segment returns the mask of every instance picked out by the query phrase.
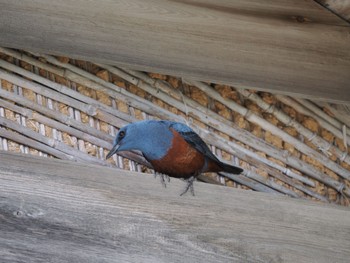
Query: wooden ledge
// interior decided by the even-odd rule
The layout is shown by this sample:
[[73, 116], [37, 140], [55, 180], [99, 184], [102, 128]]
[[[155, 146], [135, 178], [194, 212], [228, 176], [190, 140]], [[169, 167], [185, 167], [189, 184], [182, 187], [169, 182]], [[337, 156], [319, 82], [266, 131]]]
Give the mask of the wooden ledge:
[[151, 176], [98, 166], [4, 152], [0, 152], [0, 258], [6, 262], [177, 262], [346, 262], [350, 257], [350, 212], [348, 208], [321, 204], [313, 202], [195, 182], [196, 196], [178, 196], [184, 186], [183, 182], [173, 179], [166, 189], [161, 187], [160, 182]]

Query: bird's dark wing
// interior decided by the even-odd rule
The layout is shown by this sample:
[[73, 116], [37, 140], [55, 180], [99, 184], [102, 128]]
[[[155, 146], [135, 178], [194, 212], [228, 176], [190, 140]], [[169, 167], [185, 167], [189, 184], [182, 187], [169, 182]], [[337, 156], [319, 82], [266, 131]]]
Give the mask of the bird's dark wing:
[[199, 137], [199, 135], [194, 132], [191, 128], [186, 125], [181, 123], [168, 121], [164, 121], [168, 126], [178, 132], [185, 140], [188, 143], [201, 153], [205, 155], [207, 157], [212, 160], [220, 163], [220, 162], [217, 158], [211, 151], [204, 141]]
[[239, 167], [238, 167], [221, 162], [211, 151], [204, 141], [199, 137], [199, 135], [194, 132], [191, 128], [184, 124], [176, 122], [168, 121], [161, 121], [165, 123], [164, 124], [178, 132], [185, 140], [188, 143], [201, 153], [208, 158], [213, 161], [223, 169], [221, 170], [229, 173], [238, 174], [240, 174], [244, 170]]
[[179, 132], [179, 133], [185, 140], [187, 142], [191, 145], [197, 150], [202, 153], [207, 157], [215, 161], [221, 162], [217, 159], [217, 158], [211, 151], [204, 141], [194, 132], [193, 131], [191, 132]]

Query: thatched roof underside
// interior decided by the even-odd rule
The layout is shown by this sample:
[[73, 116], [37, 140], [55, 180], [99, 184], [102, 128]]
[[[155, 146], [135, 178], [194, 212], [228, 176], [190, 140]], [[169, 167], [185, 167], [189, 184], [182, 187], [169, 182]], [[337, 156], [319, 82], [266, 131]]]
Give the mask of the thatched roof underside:
[[130, 122], [146, 119], [168, 119], [187, 123], [206, 141], [220, 158], [243, 167], [245, 171], [242, 175], [210, 174], [200, 177], [205, 181], [235, 187], [345, 205], [349, 205], [350, 189], [350, 158], [349, 154], [350, 134], [348, 119], [328, 104], [249, 90], [241, 90], [228, 86], [188, 80], [177, 77], [134, 71], [95, 63], [0, 48], [0, 150], [4, 150], [98, 164], [149, 173], [153, 172], [139, 153], [127, 153], [109, 160], [104, 159], [112, 144], [113, 138], [119, 128]]

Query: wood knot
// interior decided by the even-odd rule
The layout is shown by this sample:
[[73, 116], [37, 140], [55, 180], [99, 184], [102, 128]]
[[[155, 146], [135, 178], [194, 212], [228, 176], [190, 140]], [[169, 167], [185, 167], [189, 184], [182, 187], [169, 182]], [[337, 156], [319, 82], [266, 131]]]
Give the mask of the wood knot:
[[310, 22], [311, 20], [305, 17], [301, 16], [292, 16], [292, 19], [297, 22], [299, 23], [303, 23]]
[[16, 217], [20, 218], [24, 216], [25, 214], [23, 211], [19, 210], [15, 211], [13, 212], [15, 213], [13, 213], [15, 217]]

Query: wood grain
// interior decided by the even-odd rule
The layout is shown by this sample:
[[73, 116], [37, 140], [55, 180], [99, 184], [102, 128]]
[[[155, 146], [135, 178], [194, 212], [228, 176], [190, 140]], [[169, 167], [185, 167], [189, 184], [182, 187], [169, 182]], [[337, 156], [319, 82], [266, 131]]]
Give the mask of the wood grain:
[[165, 189], [151, 176], [102, 167], [52, 159], [0, 152], [0, 258], [5, 262], [261, 262], [348, 262], [350, 255], [350, 211], [346, 208], [319, 204], [290, 198], [199, 183], [195, 183], [196, 196], [179, 197], [180, 193], [185, 184], [175, 179]]
[[281, 93], [345, 103], [350, 103], [350, 53], [349, 44], [350, 25], [312, 0], [301, 1], [273, 0], [264, 1], [252, 0], [199, 0], [172, 0], [90, 1], [79, 0], [75, 1], [62, 0], [58, 1], [36, 0], [22, 1], [0, 0], [0, 46], [19, 48], [45, 53], [58, 54], [142, 70], [151, 71], [201, 80], [228, 84], [241, 88], [250, 88], [268, 90]]
[[315, 0], [325, 7], [330, 9], [333, 12], [345, 20], [350, 23], [350, 1], [348, 0]]

